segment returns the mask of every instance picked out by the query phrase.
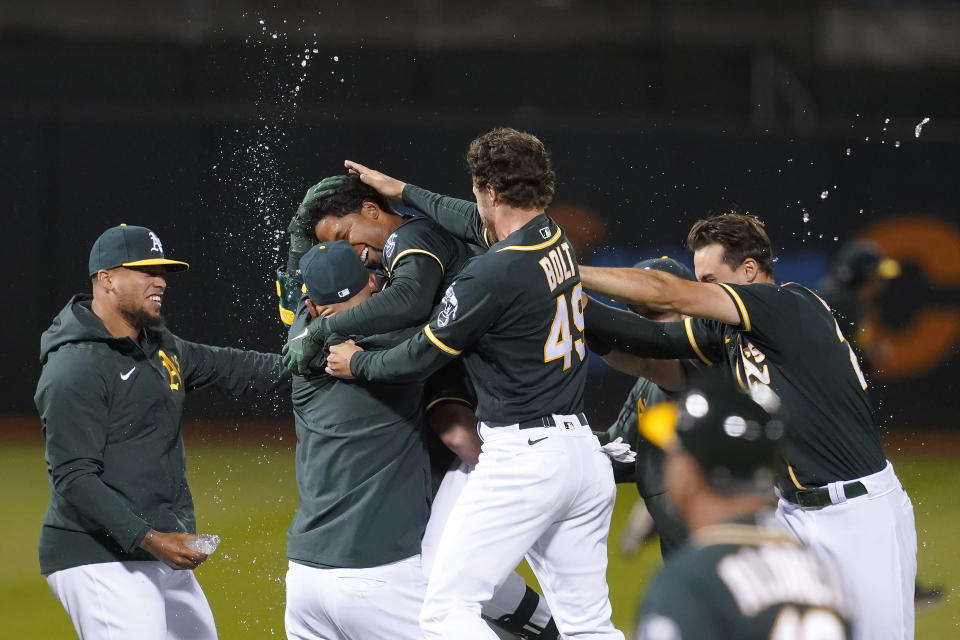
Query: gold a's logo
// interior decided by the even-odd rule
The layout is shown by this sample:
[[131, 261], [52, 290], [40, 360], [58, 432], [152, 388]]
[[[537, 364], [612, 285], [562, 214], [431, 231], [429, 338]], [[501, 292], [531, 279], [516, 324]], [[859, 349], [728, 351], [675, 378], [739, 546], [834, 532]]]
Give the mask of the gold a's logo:
[[175, 354], [171, 359], [163, 350], [159, 350], [158, 354], [164, 367], [167, 371], [170, 378], [170, 390], [178, 390], [182, 384], [181, 369], [178, 358]]

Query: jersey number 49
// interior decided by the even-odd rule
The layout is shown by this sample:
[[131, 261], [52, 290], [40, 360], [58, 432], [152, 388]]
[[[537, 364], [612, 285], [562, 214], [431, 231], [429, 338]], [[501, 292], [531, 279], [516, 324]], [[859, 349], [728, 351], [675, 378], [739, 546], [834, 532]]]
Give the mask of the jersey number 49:
[[569, 304], [565, 293], [556, 297], [556, 313], [546, 342], [544, 346], [544, 362], [548, 363], [554, 360], [563, 358], [563, 370], [569, 369], [572, 363], [572, 353], [575, 349], [581, 361], [586, 357], [586, 350], [583, 338], [584, 326], [584, 303], [582, 285], [578, 283], [570, 293], [570, 299]]

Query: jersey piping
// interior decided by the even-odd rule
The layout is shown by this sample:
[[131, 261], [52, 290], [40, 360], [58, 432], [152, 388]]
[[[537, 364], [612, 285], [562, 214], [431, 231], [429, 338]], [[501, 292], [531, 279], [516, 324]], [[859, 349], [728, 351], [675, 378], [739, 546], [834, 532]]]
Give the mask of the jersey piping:
[[558, 240], [559, 240], [563, 232], [559, 227], [552, 238], [536, 245], [511, 245], [497, 250], [498, 253], [507, 250], [530, 251], [535, 251], [543, 249], [553, 244]]
[[747, 332], [751, 331], [751, 322], [745, 306], [738, 293], [731, 287], [724, 283], [716, 283], [725, 289], [734, 301], [738, 309], [743, 325], [743, 331]]
[[429, 340], [438, 348], [448, 354], [454, 356], [458, 356], [463, 352], [447, 345], [437, 338], [433, 333], [428, 323], [424, 328], [424, 332]]
[[707, 358], [698, 345], [695, 339], [692, 328], [692, 318], [684, 318], [683, 322], [686, 335], [691, 346], [697, 356], [702, 362], [708, 366], [712, 365], [712, 362]]
[[422, 249], [412, 248], [401, 251], [394, 259], [389, 267], [388, 272], [392, 272], [394, 269], [398, 261], [403, 257], [410, 254], [423, 254], [431, 257], [439, 263], [441, 269], [441, 273], [446, 273], [441, 259], [431, 252]]

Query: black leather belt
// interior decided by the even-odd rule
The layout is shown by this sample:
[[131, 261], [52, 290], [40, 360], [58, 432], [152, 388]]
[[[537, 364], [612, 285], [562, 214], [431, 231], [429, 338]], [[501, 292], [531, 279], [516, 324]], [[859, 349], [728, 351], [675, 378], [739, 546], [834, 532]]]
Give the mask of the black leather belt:
[[[832, 502], [829, 491], [825, 486], [819, 488], [799, 490], [792, 496], [787, 499], [805, 508], [811, 508], [824, 507], [832, 504]], [[843, 484], [843, 491], [847, 499], [863, 496], [868, 493], [866, 488], [860, 480]]]
[[588, 426], [587, 418], [584, 413], [579, 413], [574, 416], [579, 422], [573, 422], [572, 420], [562, 424], [557, 424], [552, 415], [533, 419], [517, 423], [503, 423], [484, 421], [484, 424], [491, 427], [502, 427], [517, 424], [520, 430], [535, 428], [552, 427], [560, 427], [571, 428], [581, 426]]

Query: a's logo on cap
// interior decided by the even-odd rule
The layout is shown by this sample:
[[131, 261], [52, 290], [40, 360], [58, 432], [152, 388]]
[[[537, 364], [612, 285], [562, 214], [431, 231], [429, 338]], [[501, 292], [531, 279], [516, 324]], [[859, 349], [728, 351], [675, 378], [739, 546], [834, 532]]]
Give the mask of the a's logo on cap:
[[341, 299], [346, 297], [350, 295], [350, 291], [348, 287], [344, 289], [340, 290], [337, 295]]
[[548, 227], [544, 227], [539, 229], [539, 233], [544, 239], [548, 239], [551, 237], [550, 230]]
[[151, 231], [147, 233], [152, 240], [153, 244], [150, 250], [151, 252], [156, 251], [163, 255], [163, 250], [161, 242], [157, 235]]

